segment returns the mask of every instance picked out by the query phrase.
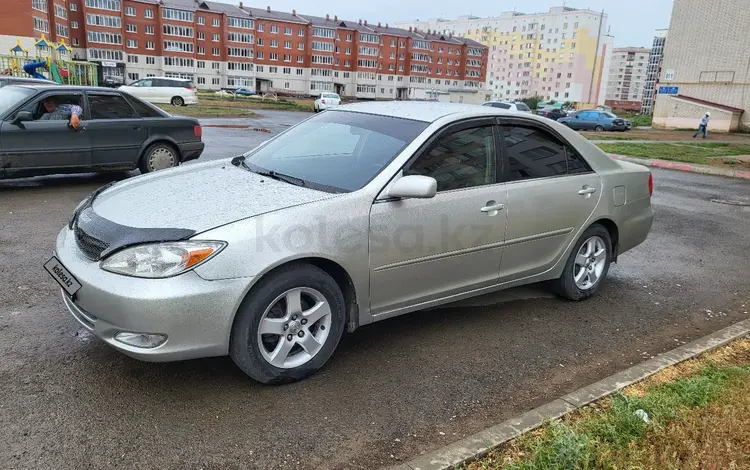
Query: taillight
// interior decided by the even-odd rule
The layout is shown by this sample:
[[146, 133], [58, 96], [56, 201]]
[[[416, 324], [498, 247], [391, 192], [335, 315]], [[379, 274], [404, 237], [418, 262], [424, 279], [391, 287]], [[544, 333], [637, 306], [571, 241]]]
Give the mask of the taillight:
[[325, 99], [321, 99], [321, 103], [323, 104], [327, 104], [326, 103]]
[[653, 177], [651, 173], [649, 175], [648, 183], [648, 187], [650, 196], [652, 196], [653, 192]]
[[199, 125], [195, 125], [194, 128], [194, 135], [195, 137], [200, 139], [202, 136], [202, 127]]

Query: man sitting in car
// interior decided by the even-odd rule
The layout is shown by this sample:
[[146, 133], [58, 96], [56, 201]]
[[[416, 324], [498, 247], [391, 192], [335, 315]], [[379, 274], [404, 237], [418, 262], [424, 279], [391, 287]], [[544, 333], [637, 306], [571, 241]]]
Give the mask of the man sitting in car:
[[57, 97], [48, 97], [43, 100], [42, 104], [46, 112], [38, 120], [69, 120], [70, 125], [75, 129], [78, 129], [80, 125], [80, 116], [82, 113], [82, 109], [80, 106], [73, 104], [58, 104]]

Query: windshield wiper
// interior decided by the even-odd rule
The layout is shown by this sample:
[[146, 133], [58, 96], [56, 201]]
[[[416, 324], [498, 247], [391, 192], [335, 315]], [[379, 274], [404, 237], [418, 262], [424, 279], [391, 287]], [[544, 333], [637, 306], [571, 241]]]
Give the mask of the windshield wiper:
[[282, 181], [298, 186], [306, 186], [305, 180], [271, 170], [262, 170], [257, 168], [251, 168], [245, 161], [245, 156], [239, 156], [234, 158], [233, 158], [231, 163], [236, 166], [241, 166], [248, 170], [260, 175], [263, 176]]

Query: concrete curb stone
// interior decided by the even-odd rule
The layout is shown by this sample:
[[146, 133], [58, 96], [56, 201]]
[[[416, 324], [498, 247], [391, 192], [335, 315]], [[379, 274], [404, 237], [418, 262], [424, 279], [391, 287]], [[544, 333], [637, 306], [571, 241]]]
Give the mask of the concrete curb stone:
[[675, 162], [657, 159], [648, 159], [616, 154], [609, 154], [612, 158], [639, 164], [650, 167], [674, 170], [690, 172], [710, 175], [730, 177], [750, 180], [750, 171], [744, 170], [739, 170], [728, 168], [714, 167], [706, 165], [700, 165], [687, 163]]
[[750, 318], [664, 353], [588, 386], [582, 388], [525, 413], [432, 452], [424, 454], [398, 466], [393, 467], [389, 470], [447, 470], [452, 469], [468, 461], [482, 457], [498, 446], [540, 426], [551, 420], [559, 418], [577, 409], [642, 380], [667, 367], [674, 365], [724, 345], [736, 339], [750, 334]]

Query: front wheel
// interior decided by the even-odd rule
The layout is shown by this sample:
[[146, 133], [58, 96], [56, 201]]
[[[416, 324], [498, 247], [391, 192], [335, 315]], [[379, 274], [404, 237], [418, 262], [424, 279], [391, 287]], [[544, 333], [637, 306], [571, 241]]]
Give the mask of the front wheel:
[[237, 313], [230, 338], [230, 356], [238, 367], [255, 380], [267, 384], [278, 384], [300, 380], [316, 372], [328, 361], [338, 344], [345, 327], [345, 304], [343, 294], [334, 279], [319, 268], [305, 264], [295, 264], [269, 275], [256, 286], [242, 304]]
[[582, 300], [591, 296], [598, 290], [608, 272], [612, 257], [612, 243], [610, 235], [607, 229], [601, 225], [595, 224], [588, 228], [577, 242], [574, 247], [560, 277], [552, 282], [552, 287], [555, 293], [571, 300]]

